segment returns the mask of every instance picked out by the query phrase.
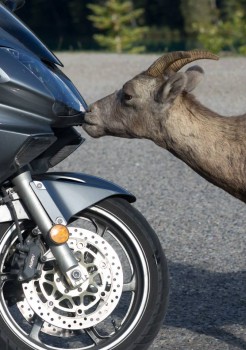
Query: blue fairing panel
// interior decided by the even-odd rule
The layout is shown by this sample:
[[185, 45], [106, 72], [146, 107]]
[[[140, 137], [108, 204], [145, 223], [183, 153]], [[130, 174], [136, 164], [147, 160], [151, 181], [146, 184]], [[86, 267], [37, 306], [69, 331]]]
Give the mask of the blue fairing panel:
[[34, 178], [42, 182], [43, 184], [56, 205], [67, 222], [72, 216], [104, 199], [114, 196], [125, 197], [129, 202], [133, 202], [137, 199], [126, 190], [110, 182], [100, 178], [89, 175], [78, 173], [48, 173], [38, 176]]

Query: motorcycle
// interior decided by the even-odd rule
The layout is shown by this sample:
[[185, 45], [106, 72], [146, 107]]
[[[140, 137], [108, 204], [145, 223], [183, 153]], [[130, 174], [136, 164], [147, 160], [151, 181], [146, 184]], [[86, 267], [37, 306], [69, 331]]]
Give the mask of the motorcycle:
[[83, 118], [88, 108], [83, 98], [72, 83], [61, 70], [62, 63], [13, 12], [23, 4], [24, 0], [5, 0], [0, 3], [0, 150], [0, 190], [0, 338], [1, 348], [12, 350], [79, 349], [113, 349], [122, 350], [147, 349], [161, 327], [166, 310], [168, 297], [168, 275], [166, 259], [157, 236], [144, 218], [131, 204], [136, 199], [133, 195], [115, 184], [99, 178], [81, 173], [63, 172], [50, 172], [49, 170], [74, 152], [85, 141], [76, 127], [83, 125]]

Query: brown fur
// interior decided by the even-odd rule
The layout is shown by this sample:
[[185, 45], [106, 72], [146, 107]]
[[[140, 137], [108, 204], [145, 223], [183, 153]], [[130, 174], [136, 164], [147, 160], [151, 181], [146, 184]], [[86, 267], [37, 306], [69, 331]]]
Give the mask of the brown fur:
[[224, 117], [212, 111], [201, 104], [190, 93], [201, 80], [204, 73], [200, 67], [196, 66], [188, 69], [185, 73], [181, 72], [175, 73], [169, 76], [160, 76], [153, 78], [143, 73], [138, 75], [129, 81], [117, 92], [95, 102], [91, 107], [91, 111], [86, 115], [84, 128], [92, 137], [99, 137], [105, 135], [111, 135], [129, 138], [144, 138], [152, 140], [158, 145], [164, 148], [183, 161], [204, 178], [246, 203], [246, 115], [233, 117]]
[[166, 125], [168, 132], [172, 136], [167, 142], [167, 149], [173, 154], [183, 161], [199, 174], [215, 185], [222, 188], [234, 196], [246, 202], [246, 116], [230, 117], [223, 117], [200, 104], [191, 94], [183, 94], [181, 98], [174, 103], [173, 107], [169, 110], [170, 115]]

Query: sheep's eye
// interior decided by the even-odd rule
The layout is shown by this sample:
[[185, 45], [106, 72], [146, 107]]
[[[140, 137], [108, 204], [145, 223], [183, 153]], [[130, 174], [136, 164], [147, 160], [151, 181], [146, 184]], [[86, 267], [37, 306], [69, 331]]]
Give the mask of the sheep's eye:
[[126, 93], [124, 93], [123, 96], [124, 100], [128, 101], [132, 99], [132, 96]]

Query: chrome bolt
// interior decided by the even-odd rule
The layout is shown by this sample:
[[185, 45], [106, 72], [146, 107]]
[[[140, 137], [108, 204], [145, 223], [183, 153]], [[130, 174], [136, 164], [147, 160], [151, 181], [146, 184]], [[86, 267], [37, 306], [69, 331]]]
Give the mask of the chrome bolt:
[[104, 269], [107, 267], [107, 264], [104, 262], [101, 262], [100, 266], [103, 270]]
[[77, 280], [81, 279], [81, 272], [79, 270], [76, 270], [72, 271], [71, 275], [73, 279]]
[[65, 224], [64, 219], [61, 217], [57, 217], [56, 219], [56, 223], [59, 224]]
[[79, 242], [77, 245], [78, 249], [83, 249], [84, 245], [82, 242]]
[[47, 257], [46, 256], [42, 256], [40, 259], [42, 263], [46, 262], [47, 261]]
[[32, 231], [33, 235], [36, 236], [40, 234], [40, 230], [38, 228], [34, 228]]

